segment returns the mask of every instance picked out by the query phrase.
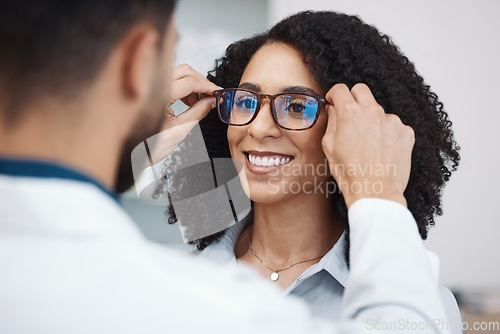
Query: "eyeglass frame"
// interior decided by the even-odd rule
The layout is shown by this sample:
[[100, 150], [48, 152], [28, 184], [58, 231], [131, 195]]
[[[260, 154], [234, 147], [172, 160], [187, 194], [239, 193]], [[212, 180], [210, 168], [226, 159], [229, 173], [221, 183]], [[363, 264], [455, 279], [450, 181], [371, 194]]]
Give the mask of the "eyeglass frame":
[[[269, 103], [273, 119], [278, 126], [286, 130], [293, 131], [301, 131], [309, 129], [313, 127], [318, 120], [321, 109], [322, 106], [327, 103], [326, 99], [316, 95], [305, 93], [285, 92], [272, 95], [273, 94], [265, 94], [257, 93], [253, 91], [248, 89], [238, 88], [229, 88], [227, 89], [222, 89], [214, 91], [213, 95], [216, 99], [216, 107], [218, 116], [221, 121], [225, 124], [233, 126], [244, 126], [248, 125], [255, 119], [262, 108], [261, 101], [264, 97], [265, 98], [269, 99]], [[318, 103], [318, 109], [316, 113], [315, 117], [312, 123], [308, 127], [300, 129], [292, 129], [281, 125], [276, 118], [275, 99], [280, 96], [285, 95], [289, 95], [292, 94], [300, 95], [314, 98]], [[227, 122], [222, 119], [220, 111], [220, 93], [228, 91], [242, 91], [253, 94], [257, 96], [257, 103], [256, 110], [253, 115], [249, 121], [243, 124], [232, 124]]]

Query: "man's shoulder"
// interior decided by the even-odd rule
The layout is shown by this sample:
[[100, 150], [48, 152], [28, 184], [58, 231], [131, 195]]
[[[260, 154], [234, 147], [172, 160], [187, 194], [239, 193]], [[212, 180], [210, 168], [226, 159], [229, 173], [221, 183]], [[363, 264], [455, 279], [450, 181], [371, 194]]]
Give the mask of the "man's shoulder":
[[[45, 328], [55, 333], [74, 330], [76, 324], [88, 332], [135, 332], [140, 332], [143, 328], [153, 332], [176, 330], [180, 332], [194, 332], [188, 329], [200, 330], [220, 328], [223, 334], [227, 328], [237, 329], [238, 323], [247, 322], [251, 319], [264, 319], [273, 310], [265, 305], [272, 305], [262, 298], [267, 298], [281, 309], [289, 309], [291, 313], [307, 314], [303, 307], [282, 299], [279, 293], [256, 277], [249, 276], [236, 267], [222, 267], [201, 260], [175, 249], [146, 242], [128, 243], [120, 240], [98, 239], [72, 239], [68, 236], [64, 238], [29, 238], [22, 242], [10, 239], [9, 243], [0, 242], [0, 264], [7, 274], [0, 276], [0, 322], [4, 328], [20, 329], [19, 319], [31, 317], [24, 332], [36, 332], [36, 328]], [[5, 254], [15, 254], [15, 262]]]

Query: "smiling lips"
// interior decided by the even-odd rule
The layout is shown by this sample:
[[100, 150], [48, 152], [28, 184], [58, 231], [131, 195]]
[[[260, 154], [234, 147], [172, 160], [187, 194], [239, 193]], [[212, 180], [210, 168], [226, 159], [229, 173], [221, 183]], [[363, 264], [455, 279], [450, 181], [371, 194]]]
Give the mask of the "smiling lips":
[[276, 153], [264, 153], [248, 152], [247, 157], [248, 161], [253, 165], [261, 167], [271, 167], [284, 165], [290, 162], [294, 158], [291, 156], [278, 154]]

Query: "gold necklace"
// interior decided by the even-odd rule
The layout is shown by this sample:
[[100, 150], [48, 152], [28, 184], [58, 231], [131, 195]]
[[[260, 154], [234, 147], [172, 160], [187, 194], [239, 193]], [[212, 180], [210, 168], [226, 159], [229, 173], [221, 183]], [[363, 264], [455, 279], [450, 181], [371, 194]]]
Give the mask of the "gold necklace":
[[253, 255], [267, 268], [272, 271], [273, 271], [271, 275], [270, 274], [270, 279], [273, 281], [277, 281], [279, 278], [279, 272], [286, 270], [294, 266], [299, 264], [313, 261], [322, 258], [326, 253], [324, 255], [311, 259], [298, 262], [290, 265], [284, 268], [279, 269], [275, 269], [268, 266], [255, 252], [252, 247], [252, 242], [251, 244], [252, 237], [250, 234], [249, 243], [249, 248]]

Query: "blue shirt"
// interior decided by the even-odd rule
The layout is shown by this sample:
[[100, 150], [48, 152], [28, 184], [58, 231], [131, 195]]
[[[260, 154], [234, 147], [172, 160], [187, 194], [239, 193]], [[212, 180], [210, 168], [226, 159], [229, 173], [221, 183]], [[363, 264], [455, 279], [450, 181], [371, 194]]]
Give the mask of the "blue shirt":
[[[283, 290], [283, 294], [296, 296], [306, 301], [314, 315], [322, 318], [339, 320], [343, 295], [349, 274], [349, 270], [344, 256], [345, 238], [344, 233], [332, 248], [318, 263], [314, 264], [307, 269], [287, 288]], [[227, 229], [221, 239], [200, 252], [199, 256], [205, 259], [209, 259], [222, 264], [237, 265], [237, 260], [234, 253], [234, 248], [240, 234], [251, 221], [250, 214], [246, 219]], [[439, 290], [448, 318], [453, 333], [461, 333], [462, 323], [457, 303], [452, 293], [445, 286], [440, 286]]]

